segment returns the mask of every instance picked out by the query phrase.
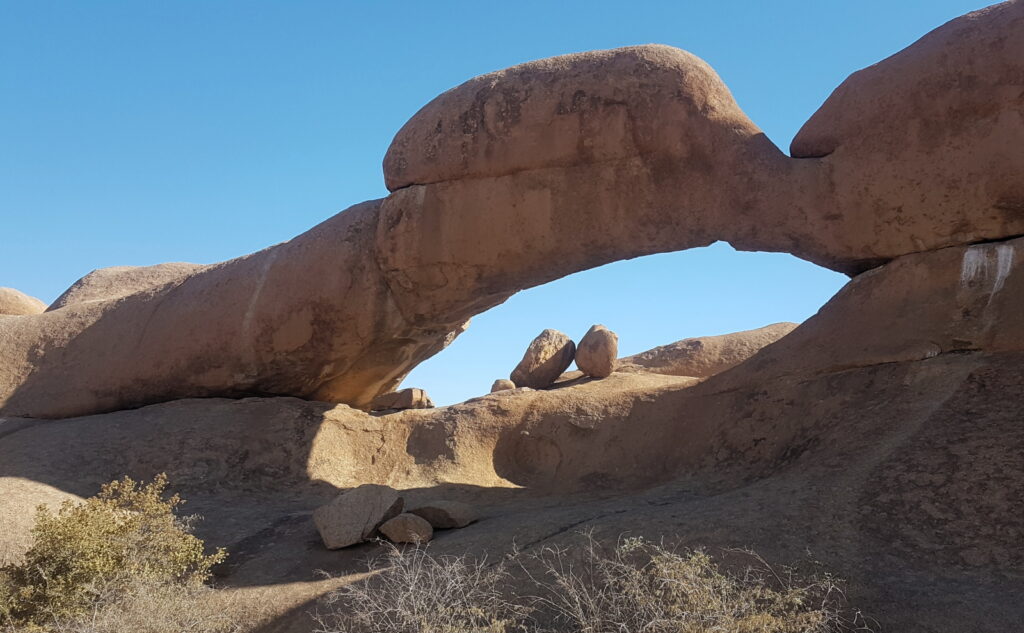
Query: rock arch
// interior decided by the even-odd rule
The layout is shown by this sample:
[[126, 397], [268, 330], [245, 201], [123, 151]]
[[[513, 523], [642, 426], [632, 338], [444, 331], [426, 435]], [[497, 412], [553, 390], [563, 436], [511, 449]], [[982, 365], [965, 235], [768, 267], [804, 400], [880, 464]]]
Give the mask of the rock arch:
[[[123, 297], [75, 305], [34, 316], [0, 317], [0, 411], [5, 415], [63, 418], [185, 397], [256, 394], [292, 395], [364, 406], [378, 393], [392, 388], [419, 362], [440, 350], [472, 315], [499, 303], [518, 290], [614, 260], [726, 241], [741, 250], [783, 251], [852, 275], [907, 253], [1024, 235], [1024, 123], [1018, 106], [1024, 90], [1024, 3], [1012, 1], [954, 20], [893, 57], [853, 75], [834, 93], [793, 142], [795, 158], [786, 157], [744, 115], [712, 68], [694, 56], [666, 46], [645, 46], [572, 55], [534, 62], [475, 78], [430, 102], [399, 132], [384, 162], [389, 197], [357, 205], [290, 241]], [[946, 90], [962, 83], [972, 90]]]

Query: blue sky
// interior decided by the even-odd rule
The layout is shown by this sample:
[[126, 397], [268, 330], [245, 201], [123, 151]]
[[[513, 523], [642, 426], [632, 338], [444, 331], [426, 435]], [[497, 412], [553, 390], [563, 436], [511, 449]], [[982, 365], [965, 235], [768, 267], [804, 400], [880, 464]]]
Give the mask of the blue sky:
[[[212, 262], [232, 258], [289, 238], [354, 203], [384, 195], [380, 161], [394, 133], [418, 109], [437, 94], [473, 76], [529, 60], [571, 52], [646, 43], [673, 44], [703, 57], [719, 72], [749, 116], [784, 150], [802, 123], [848, 74], [894, 53], [938, 25], [987, 3], [950, 0], [793, 0], [726, 2], [547, 2], [145, 1], [0, 1], [0, 282], [50, 301], [90, 269], [114, 265], [144, 265], [168, 261]], [[531, 338], [547, 326], [577, 338], [598, 321], [617, 331], [624, 355], [686, 337], [736, 331], [778, 321], [806, 319], [843, 284], [846, 278], [786, 255], [738, 253], [719, 243], [713, 247], [616, 263], [529, 290], [481, 316], [452, 347], [419, 367], [405, 384], [424, 387], [442, 404], [485, 393], [493, 379], [507, 376]]]

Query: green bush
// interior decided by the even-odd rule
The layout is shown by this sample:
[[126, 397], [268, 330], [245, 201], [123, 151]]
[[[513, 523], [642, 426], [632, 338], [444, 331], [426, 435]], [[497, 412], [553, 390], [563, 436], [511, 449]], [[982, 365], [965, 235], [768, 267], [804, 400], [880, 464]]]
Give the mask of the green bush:
[[188, 522], [176, 516], [175, 511], [184, 501], [177, 495], [164, 498], [167, 481], [166, 475], [158, 475], [152, 483], [143, 485], [127, 478], [104, 485], [99, 494], [82, 503], [66, 502], [55, 514], [42, 505], [37, 511], [32, 544], [21, 563], [0, 568], [0, 621], [15, 625], [45, 627], [54, 622], [69, 620], [98, 608], [127, 587], [143, 582], [153, 585], [201, 586], [209, 577], [211, 567], [225, 559], [226, 554], [222, 549], [206, 556], [203, 542], [191, 534]]

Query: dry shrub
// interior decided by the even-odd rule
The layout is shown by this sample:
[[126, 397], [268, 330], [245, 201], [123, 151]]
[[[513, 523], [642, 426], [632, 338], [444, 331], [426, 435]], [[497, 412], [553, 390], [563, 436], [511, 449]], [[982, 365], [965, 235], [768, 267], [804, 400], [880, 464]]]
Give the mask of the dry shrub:
[[38, 509], [30, 547], [21, 563], [0, 568], [0, 623], [44, 630], [88, 616], [109, 615], [137, 603], [140, 591], [183, 600], [190, 595], [188, 590], [198, 590], [209, 577], [211, 567], [224, 559], [226, 555], [222, 550], [205, 556], [203, 542], [191, 534], [189, 521], [177, 517], [174, 510], [184, 502], [176, 495], [164, 499], [167, 477], [161, 474], [151, 483], [143, 485], [128, 478], [106, 484], [97, 495], [81, 503], [65, 502], [56, 514], [43, 507]]
[[329, 594], [324, 600], [324, 610], [315, 616], [319, 624], [318, 633], [508, 633], [516, 630], [528, 610], [507, 600], [501, 590], [510, 577], [503, 563], [489, 566], [485, 560], [476, 561], [466, 557], [432, 556], [422, 547], [399, 548], [386, 543], [386, 554], [368, 564], [373, 576], [367, 581], [347, 585]]
[[537, 555], [542, 575], [529, 577], [542, 590], [536, 598], [537, 607], [548, 615], [557, 631], [588, 633], [829, 633], [854, 630], [870, 631], [862, 617], [845, 609], [845, 598], [834, 578], [826, 572], [803, 576], [791, 568], [775, 569], [751, 552], [743, 552], [752, 562], [737, 572], [726, 572], [701, 550], [679, 553], [641, 539], [625, 539], [608, 552], [588, 535], [584, 547], [573, 550], [546, 548]]
[[[589, 536], [582, 547], [570, 549], [547, 548], [532, 556], [520, 555], [514, 579], [503, 562], [491, 565], [463, 557], [434, 557], [421, 547], [400, 550], [391, 545], [385, 558], [370, 562], [371, 579], [345, 586], [326, 597], [318, 633], [470, 633], [524, 631], [547, 631], [563, 633], [830, 633], [871, 630], [859, 615], [848, 610], [836, 580], [825, 573], [801, 574], [790, 568], [773, 569], [753, 553], [742, 553], [749, 563], [736, 572], [725, 571], [704, 551], [677, 552], [639, 539], [627, 539], [607, 551]], [[513, 580], [519, 592], [512, 595]]]

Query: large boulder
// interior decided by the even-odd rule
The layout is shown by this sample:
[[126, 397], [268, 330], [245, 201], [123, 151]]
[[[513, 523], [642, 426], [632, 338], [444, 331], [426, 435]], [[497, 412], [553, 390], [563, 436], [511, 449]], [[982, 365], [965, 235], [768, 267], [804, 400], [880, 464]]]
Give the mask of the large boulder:
[[616, 334], [602, 325], [598, 324], [591, 327], [581, 340], [576, 350], [575, 360], [578, 367], [585, 375], [596, 378], [604, 378], [610, 375], [615, 369], [618, 350], [618, 338]]
[[32, 315], [42, 313], [46, 308], [46, 304], [40, 300], [24, 293], [16, 289], [7, 287], [0, 287], [0, 316], [6, 315], [17, 316]]
[[1024, 118], [1021, 113], [1024, 90], [1024, 2], [1012, 0], [965, 15], [939, 27], [899, 53], [849, 76], [795, 135], [791, 148], [793, 157], [807, 158], [828, 175], [828, 196], [819, 194], [819, 208], [835, 219], [832, 230], [861, 245], [861, 256], [883, 261], [901, 254], [1024, 234]]
[[575, 353], [575, 343], [564, 333], [551, 329], [545, 329], [531, 342], [519, 363], [510, 374], [510, 380], [516, 386], [540, 389], [551, 385], [573, 361]]
[[163, 285], [178, 280], [201, 269], [202, 265], [187, 263], [165, 263], [151, 266], [118, 266], [94, 270], [75, 282], [50, 305], [48, 310], [55, 310], [72, 304], [120, 298], [147, 289]]
[[314, 523], [327, 549], [338, 549], [362, 542], [370, 538], [383, 523], [399, 515], [403, 507], [403, 499], [394, 489], [387, 486], [375, 484], [364, 484], [337, 496], [333, 501], [316, 509], [313, 514]]

